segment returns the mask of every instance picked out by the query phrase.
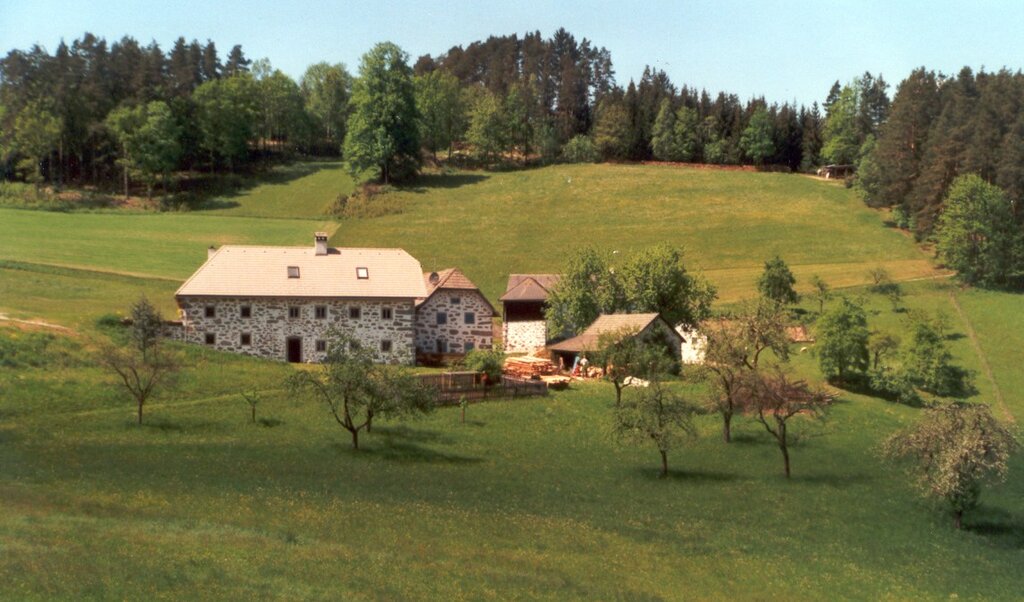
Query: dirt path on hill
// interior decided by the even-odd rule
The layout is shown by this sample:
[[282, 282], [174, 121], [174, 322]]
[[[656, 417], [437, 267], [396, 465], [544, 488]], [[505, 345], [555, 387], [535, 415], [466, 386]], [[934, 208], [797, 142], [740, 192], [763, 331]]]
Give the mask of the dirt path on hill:
[[5, 322], [9, 322], [19, 326], [27, 326], [57, 330], [70, 334], [74, 334], [74, 331], [66, 327], [40, 320], [27, 320], [12, 318], [3, 313], [0, 313], [0, 323]]
[[1015, 418], [1009, 410], [1007, 405], [989, 364], [986, 356], [980, 346], [976, 333], [971, 324], [968, 317], [960, 305], [954, 292], [950, 292], [950, 299], [953, 306], [964, 324], [967, 335], [980, 360], [983, 372], [991, 384], [995, 395], [996, 405], [998, 410], [1004, 417], [1006, 421], [1012, 424], [1016, 424]]

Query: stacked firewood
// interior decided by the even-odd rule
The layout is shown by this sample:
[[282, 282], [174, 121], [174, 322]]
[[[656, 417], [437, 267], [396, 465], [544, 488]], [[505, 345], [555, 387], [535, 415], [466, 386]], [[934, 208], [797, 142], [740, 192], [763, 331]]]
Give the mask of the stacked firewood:
[[548, 360], [530, 356], [520, 356], [507, 358], [504, 365], [503, 372], [508, 375], [520, 378], [538, 378], [541, 376], [553, 374], [555, 371], [555, 366]]

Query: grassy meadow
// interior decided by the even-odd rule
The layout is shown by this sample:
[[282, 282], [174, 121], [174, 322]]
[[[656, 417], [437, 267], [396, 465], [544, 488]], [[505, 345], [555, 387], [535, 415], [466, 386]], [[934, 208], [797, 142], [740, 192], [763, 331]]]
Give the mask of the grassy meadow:
[[[1024, 545], [1024, 456], [1014, 458], [1008, 484], [983, 493], [981, 507], [955, 532], [943, 508], [916, 495], [901, 472], [879, 460], [877, 446], [890, 432], [915, 420], [920, 410], [844, 391], [825, 426], [799, 424], [810, 435], [792, 450], [794, 479], [783, 479], [781, 457], [758, 423], [737, 418], [732, 445], [721, 442], [717, 415], [701, 416], [697, 441], [669, 455], [671, 478], [660, 481], [654, 447], [623, 447], [610, 437], [611, 386], [591, 382], [542, 398], [474, 403], [462, 424], [456, 407], [416, 420], [376, 423], [358, 453], [324, 408], [281, 390], [289, 365], [181, 346], [188, 368], [147, 406], [145, 426], [135, 426], [132, 405], [91, 357], [96, 317], [125, 309], [142, 292], [170, 313], [174, 288], [202, 261], [209, 243], [306, 244], [313, 230], [329, 228], [335, 245], [403, 246], [429, 269], [458, 265], [493, 299], [501, 294], [508, 272], [557, 270], [564, 251], [586, 243], [622, 250], [664, 240], [681, 243], [730, 301], [750, 294], [765, 257], [780, 252], [804, 285], [812, 272], [866, 300], [872, 328], [905, 334], [907, 314], [860, 287], [879, 264], [904, 283], [904, 308], [947, 314], [954, 361], [976, 372], [976, 402], [991, 403], [998, 417], [1024, 421], [1024, 296], [961, 289], [932, 268], [929, 258], [843, 187], [798, 176], [618, 165], [560, 166], [522, 172], [434, 175], [396, 193], [404, 214], [326, 223], [319, 208], [352, 186], [337, 164], [316, 164], [217, 202], [213, 210], [183, 214], [54, 213], [0, 209], [0, 314], [69, 326], [71, 334], [36, 325], [0, 321], [0, 599], [640, 599], [1020, 599]], [[812, 380], [820, 379], [812, 346], [793, 345], [792, 370]], [[250, 425], [241, 390], [261, 390], [260, 422]], [[695, 401], [704, 395], [699, 384], [678, 385]], [[812, 327], [818, 304], [806, 298], [802, 306]]]
[[924, 256], [898, 230], [881, 228], [879, 213], [866, 208], [853, 192], [835, 184], [796, 175], [637, 165], [565, 165], [518, 172], [494, 173], [463, 172], [425, 177], [421, 185], [408, 187], [396, 195], [405, 208], [402, 214], [343, 221], [331, 241], [338, 246], [386, 245], [404, 247], [430, 269], [458, 266], [494, 300], [504, 292], [508, 272], [549, 272], [559, 270], [567, 252], [584, 245], [622, 251], [666, 241], [683, 246], [692, 265], [703, 269], [727, 301], [748, 295], [766, 260], [779, 252], [803, 281], [815, 272], [838, 287], [866, 283], [868, 269], [883, 264], [897, 280], [932, 276], [936, 272]]

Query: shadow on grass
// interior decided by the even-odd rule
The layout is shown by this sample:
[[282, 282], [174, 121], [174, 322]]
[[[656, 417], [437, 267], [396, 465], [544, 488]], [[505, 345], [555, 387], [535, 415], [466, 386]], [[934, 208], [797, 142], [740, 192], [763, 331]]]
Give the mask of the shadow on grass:
[[284, 424], [284, 421], [278, 419], [268, 418], [258, 418], [258, 424], [263, 427], [269, 428], [273, 428]]
[[483, 460], [479, 458], [441, 452], [410, 443], [388, 441], [380, 448], [369, 450], [370, 453], [390, 461], [395, 461], [405, 463], [449, 464], [458, 465], [480, 464]]
[[[856, 485], [860, 485], [872, 482], [874, 479], [869, 474], [815, 474], [807, 475], [799, 473], [799, 467], [794, 465], [793, 472], [790, 481], [797, 483], [803, 483], [815, 485], [826, 485], [836, 488], [841, 488]], [[784, 478], [781, 472], [781, 461], [780, 464], [780, 477]]]
[[417, 193], [425, 193], [432, 189], [452, 189], [467, 185], [476, 184], [487, 180], [490, 176], [475, 174], [423, 174], [407, 185], [402, 185], [398, 186], [399, 190]]
[[370, 437], [377, 439], [383, 439], [389, 442], [395, 440], [402, 440], [410, 442], [448, 444], [452, 443], [452, 439], [439, 431], [420, 429], [415, 429], [405, 425], [387, 426], [380, 426], [374, 425]]
[[731, 436], [730, 444], [734, 444], [743, 446], [748, 445], [771, 445], [772, 447], [776, 447], [774, 440], [770, 439], [768, 435], [762, 436], [758, 434], [748, 433], [734, 433]]
[[[165, 418], [146, 418], [140, 428], [150, 431], [156, 431], [168, 433], [223, 431], [226, 428], [221, 423], [209, 421], [181, 422], [172, 421]], [[125, 425], [130, 429], [139, 428], [137, 422], [133, 421]]]
[[[668, 475], [663, 479], [669, 481], [677, 481], [695, 483], [704, 483], [727, 482], [735, 481], [741, 479], [738, 475], [720, 472], [699, 470], [675, 470], [670, 468]], [[652, 475], [656, 477], [660, 476], [660, 471], [652, 471], [648, 469], [641, 469], [640, 471], [645, 477]]]
[[965, 516], [965, 530], [985, 537], [995, 546], [1008, 549], [1024, 549], [1024, 522], [1006, 511], [998, 508], [983, 505]]

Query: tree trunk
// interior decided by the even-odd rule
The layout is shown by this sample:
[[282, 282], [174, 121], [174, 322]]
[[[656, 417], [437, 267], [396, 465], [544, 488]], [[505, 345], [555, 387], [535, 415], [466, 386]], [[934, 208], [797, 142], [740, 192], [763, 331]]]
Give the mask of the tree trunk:
[[372, 423], [374, 414], [373, 414], [372, 410], [368, 410], [367, 413], [366, 429], [368, 433], [372, 431]]
[[784, 444], [780, 443], [779, 447], [782, 453], [784, 461], [784, 468], [785, 476], [788, 480], [791, 476], [791, 472], [790, 459], [788, 452], [788, 447]]
[[659, 478], [667, 478], [668, 474], [667, 452], [664, 450], [660, 450], [661, 457], [662, 461], [662, 471]]
[[955, 510], [954, 513], [954, 524], [956, 529], [958, 530], [962, 529], [962, 524], [963, 510]]
[[617, 381], [614, 382], [616, 397], [616, 407], [620, 407], [621, 403], [622, 385]]
[[731, 443], [731, 423], [732, 413], [723, 414], [723, 438], [725, 443]]
[[251, 419], [252, 423], [256, 423], [256, 407], [254, 404], [251, 408]]
[[358, 430], [352, 429], [354, 430], [351, 430], [353, 449], [358, 450], [359, 448], [358, 434]]
[[126, 201], [129, 197], [129, 175], [128, 168], [129, 167], [125, 166], [123, 175], [124, 193], [124, 197]]
[[137, 421], [138, 425], [143, 425], [143, 402], [138, 402], [137, 407]]

